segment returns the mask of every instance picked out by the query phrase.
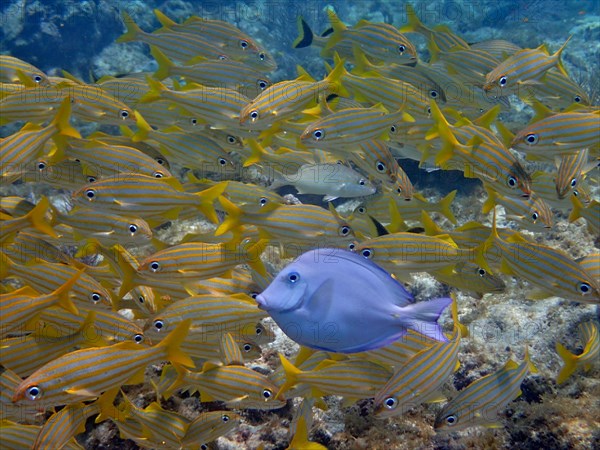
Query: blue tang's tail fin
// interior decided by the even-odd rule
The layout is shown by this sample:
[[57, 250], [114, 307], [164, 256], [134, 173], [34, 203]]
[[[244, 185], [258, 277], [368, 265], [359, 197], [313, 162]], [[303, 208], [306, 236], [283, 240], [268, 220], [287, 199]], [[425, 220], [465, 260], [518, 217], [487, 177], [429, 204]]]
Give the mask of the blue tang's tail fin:
[[421, 302], [409, 305], [402, 308], [403, 312], [401, 317], [401, 321], [404, 326], [428, 337], [440, 341], [448, 341], [437, 321], [443, 310], [452, 303], [452, 298], [439, 298], [433, 300]]

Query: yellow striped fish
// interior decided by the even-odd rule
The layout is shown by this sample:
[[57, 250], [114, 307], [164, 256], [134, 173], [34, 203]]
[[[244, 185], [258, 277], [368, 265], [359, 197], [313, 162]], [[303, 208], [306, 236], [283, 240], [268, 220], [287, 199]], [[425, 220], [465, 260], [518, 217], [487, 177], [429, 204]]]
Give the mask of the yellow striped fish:
[[177, 66], [156, 47], [151, 46], [151, 53], [159, 66], [153, 76], [159, 80], [169, 77], [180, 76], [192, 82], [214, 87], [223, 87], [236, 90], [249, 98], [253, 98], [272, 84], [268, 77], [251, 67], [241, 62], [230, 60], [203, 60], [189, 66]]
[[222, 196], [220, 201], [228, 215], [225, 221], [215, 230], [215, 235], [218, 236], [237, 228], [243, 223], [257, 226], [260, 230], [261, 236], [267, 239], [281, 239], [282, 243], [291, 238], [292, 242], [303, 241], [318, 242], [333, 241], [348, 241], [352, 235], [352, 229], [335, 211], [333, 207], [328, 210], [318, 206], [309, 204], [291, 205], [282, 205], [265, 213], [246, 213]]
[[186, 85], [185, 90], [171, 90], [161, 82], [148, 77], [147, 82], [150, 88], [149, 92], [140, 99], [140, 103], [150, 103], [160, 100], [165, 100], [176, 105], [188, 115], [193, 116], [200, 124], [207, 124], [212, 127], [224, 129], [239, 129], [240, 110], [248, 104], [251, 100], [235, 90], [218, 87], [211, 87], [193, 84]]
[[152, 236], [152, 230], [146, 221], [140, 218], [128, 216], [126, 211], [124, 215], [110, 214], [105, 212], [83, 207], [79, 207], [68, 214], [62, 214], [54, 209], [54, 220], [67, 225], [73, 228], [72, 236], [77, 241], [97, 239], [102, 245], [112, 245], [118, 243], [133, 243], [141, 245], [150, 243]]
[[187, 426], [185, 434], [181, 440], [181, 445], [185, 448], [200, 448], [204, 444], [216, 440], [218, 437], [226, 435], [240, 424], [242, 419], [241, 415], [232, 411], [220, 411], [209, 411], [200, 413], [200, 415]]
[[57, 334], [55, 329], [51, 326], [41, 327], [36, 326], [34, 332], [26, 336], [8, 338], [0, 340], [0, 364], [10, 369], [22, 377], [26, 377], [45, 364], [62, 355], [81, 347], [95, 347], [104, 345], [104, 340], [94, 331], [95, 311], [90, 311], [79, 329], [74, 332], [65, 335]]
[[179, 323], [187, 319], [191, 320], [190, 331], [186, 340], [207, 340], [218, 342], [222, 333], [229, 332], [236, 336], [256, 329], [256, 323], [267, 315], [258, 309], [252, 298], [243, 294], [235, 294], [231, 296], [207, 295], [193, 296], [174, 302], [148, 320], [144, 333], [154, 342], [160, 341], [162, 336], [174, 329]]
[[[414, 8], [410, 3], [405, 4], [408, 23], [399, 29], [403, 32], [416, 32], [421, 34], [426, 37], [430, 52], [436, 49], [446, 51], [457, 49], [469, 49], [469, 44], [450, 30], [446, 25], [438, 25], [431, 29], [427, 27], [420, 21]], [[428, 14], [428, 11], [422, 9], [426, 5], [422, 5], [421, 15]]]
[[359, 144], [371, 139], [389, 139], [389, 130], [397, 121], [411, 117], [404, 113], [403, 108], [393, 113], [379, 107], [370, 108], [350, 108], [336, 111], [309, 125], [300, 136], [300, 141], [305, 145], [326, 150], [332, 147], [339, 150], [354, 149]]
[[565, 198], [571, 190], [576, 189], [583, 173], [589, 170], [589, 152], [588, 148], [583, 148], [582, 150], [574, 154], [562, 156], [558, 165], [555, 183], [556, 183], [556, 191], [559, 199]]
[[245, 127], [264, 130], [268, 129], [274, 122], [290, 118], [299, 113], [308, 106], [316, 103], [321, 95], [341, 92], [340, 79], [345, 70], [341, 60], [333, 69], [326, 78], [320, 81], [316, 81], [302, 70], [301, 74], [296, 80], [284, 81], [274, 84], [262, 92], [254, 99], [243, 107], [239, 113], [239, 124]]
[[598, 328], [597, 324], [593, 321], [585, 322], [579, 324], [578, 329], [581, 343], [584, 345], [583, 351], [578, 355], [571, 353], [560, 343], [556, 341], [556, 351], [563, 361], [563, 365], [556, 379], [557, 384], [562, 384], [579, 368], [583, 368], [584, 371], [589, 371], [592, 366], [597, 364], [599, 359], [600, 343]]
[[172, 176], [168, 169], [150, 156], [135, 148], [127, 145], [106, 144], [102, 142], [93, 140], [84, 139], [80, 140], [69, 140], [64, 150], [64, 157], [80, 161], [84, 173], [90, 174], [91, 172], [99, 179], [117, 175], [120, 173], [136, 173], [157, 178]]
[[226, 183], [219, 184], [196, 194], [185, 193], [180, 183], [174, 178], [159, 178], [131, 173], [106, 178], [85, 186], [72, 194], [76, 204], [87, 207], [92, 204], [97, 208], [110, 213], [121, 214], [125, 211], [145, 219], [151, 223], [162, 223], [170, 219], [176, 219], [181, 209], [185, 207], [196, 207], [210, 220], [216, 223], [217, 219], [212, 203], [225, 189]]
[[190, 358], [179, 350], [180, 343], [185, 339], [191, 322], [183, 321], [174, 331], [157, 346], [144, 348], [129, 342], [123, 342], [106, 347], [77, 350], [60, 357], [43, 366], [23, 381], [13, 393], [12, 403], [27, 404], [36, 403], [50, 406], [55, 405], [68, 404], [100, 396], [101, 392], [126, 384], [135, 384], [143, 380], [143, 376], [147, 365], [167, 359], [171, 362], [191, 367], [195, 366]]
[[68, 405], [59, 411], [53, 414], [45, 423], [38, 433], [34, 445], [30, 448], [33, 450], [56, 449], [61, 449], [66, 445], [77, 435], [85, 432], [85, 424], [87, 419], [91, 416], [100, 413], [100, 408], [97, 402], [90, 403], [92, 404], [76, 403]]
[[600, 145], [598, 138], [598, 129], [600, 129], [600, 111], [590, 112], [591, 113], [577, 112], [566, 112], [553, 115], [540, 120], [528, 126], [517, 133], [511, 143], [512, 148], [525, 152], [528, 156], [553, 160], [557, 156], [576, 153], [585, 147], [589, 148], [592, 156], [597, 156]]
[[170, 19], [157, 9], [153, 10], [157, 18], [164, 27], [156, 31], [161, 33], [165, 31], [170, 30], [182, 33], [189, 33], [207, 38], [213, 43], [220, 47], [230, 57], [235, 60], [242, 61], [260, 70], [272, 71], [278, 68], [273, 56], [268, 52], [252, 38], [232, 24], [221, 20], [209, 19], [196, 16], [191, 16], [182, 24], [178, 24]]
[[352, 250], [371, 260], [384, 268], [391, 273], [405, 276], [410, 272], [418, 272], [434, 270], [472, 260], [474, 256], [470, 250], [461, 249], [447, 236], [436, 237], [406, 232], [396, 232], [370, 239], [355, 244]]
[[382, 23], [374, 23], [363, 20], [359, 21], [354, 27], [348, 28], [337, 16], [332, 8], [328, 8], [327, 12], [332, 29], [323, 50], [323, 56], [334, 50], [347, 47], [351, 49], [355, 46], [359, 48], [369, 56], [392, 63], [403, 64], [415, 64], [417, 57], [416, 48], [397, 28], [390, 24]]
[[[2, 252], [0, 256], [0, 279], [9, 276], [14, 276], [26, 282], [30, 287], [43, 294], [49, 294], [74, 277], [80, 271], [73, 266], [60, 263], [38, 263], [23, 265], [15, 263]], [[112, 308], [111, 293], [92, 277], [82, 272], [71, 287], [71, 297], [79, 306], [87, 305], [108, 308]]]
[[50, 207], [50, 202], [46, 197], [42, 197], [38, 204], [21, 216], [17, 217], [4, 213], [4, 206], [0, 211], [0, 243], [8, 242], [15, 233], [20, 232], [30, 227], [46, 235], [56, 238], [59, 237], [47, 217], [47, 213]]
[[505, 240], [499, 237], [494, 216], [492, 232], [488, 239], [477, 249], [476, 255], [477, 262], [488, 271], [489, 267], [485, 257], [487, 251], [492, 248], [499, 252], [502, 272], [525, 279], [538, 289], [528, 294], [528, 298], [546, 298], [550, 296], [556, 296], [584, 303], [600, 303], [600, 280], [588, 273], [575, 261], [561, 250], [527, 241], [517, 233]]
[[301, 370], [287, 360], [281, 353], [280, 357], [286, 376], [286, 381], [279, 389], [278, 396], [285, 392], [291, 387], [297, 384], [308, 384], [312, 391], [311, 395], [317, 397], [327, 395], [343, 395], [349, 403], [358, 399], [370, 397], [381, 388], [392, 375], [388, 367], [371, 361], [359, 359], [351, 359], [343, 361], [324, 360], [312, 370]]
[[201, 372], [193, 372], [180, 366], [174, 366], [177, 372], [177, 378], [164, 394], [167, 398], [175, 390], [182, 388], [200, 391], [200, 402], [223, 401], [230, 407], [241, 408], [247, 408], [265, 410], [277, 409], [285, 406], [285, 399], [275, 397], [278, 388], [269, 378], [256, 371], [241, 365], [218, 365], [207, 361], [203, 366]]
[[1, 335], [4, 339], [8, 334], [22, 330], [24, 323], [31, 320], [43, 310], [54, 305], [58, 305], [66, 310], [75, 314], [79, 312], [77, 308], [68, 297], [71, 290], [80, 277], [81, 273], [77, 272], [73, 277], [49, 294], [40, 296], [35, 290], [28, 286], [22, 288], [7, 294], [0, 294], [0, 314], [2, 317], [2, 326]]
[[511, 359], [500, 369], [473, 382], [457, 394], [451, 401], [447, 403], [437, 415], [434, 426], [437, 431], [454, 431], [473, 426], [482, 426], [495, 427], [499, 426], [497, 415], [513, 400], [521, 394], [520, 387], [522, 382], [529, 373], [537, 373], [537, 369], [530, 360], [527, 350], [524, 361], [519, 365]]
[[[33, 449], [37, 438], [36, 437], [43, 427], [36, 425], [26, 425], [6, 420], [2, 420], [0, 423], [0, 427], [2, 434], [2, 445], [4, 450], [23, 450], [23, 448]], [[62, 448], [66, 450], [81, 450], [84, 448], [73, 438], [66, 442]]]
[[584, 205], [580, 199], [576, 196], [571, 196], [571, 200], [573, 205], [573, 208], [569, 217], [569, 222], [573, 222], [583, 217], [587, 223], [587, 227], [590, 233], [596, 236], [600, 235], [600, 202], [594, 199], [588, 205]]
[[452, 339], [447, 342], [438, 342], [416, 354], [406, 361], [405, 365], [398, 368], [382, 388], [375, 394], [374, 401], [375, 414], [382, 418], [402, 415], [415, 406], [432, 400], [438, 395], [441, 387], [458, 367], [458, 350], [461, 339], [461, 331], [457, 325]]
[[127, 31], [116, 40], [117, 43], [123, 43], [137, 41], [157, 47], [170, 58], [185, 63], [198, 56], [202, 56], [211, 59], [229, 58], [223, 49], [209, 40], [197, 34], [177, 32], [167, 29], [160, 32], [148, 33], [143, 31], [133, 20], [128, 13], [123, 11], [122, 16], [123, 22]]
[[80, 138], [79, 132], [72, 127], [69, 123], [71, 111], [71, 104], [67, 98], [61, 104], [50, 124], [43, 128], [37, 125], [29, 123], [16, 132], [2, 140], [2, 145], [0, 148], [0, 157], [2, 161], [2, 165], [0, 171], [0, 181], [4, 183], [9, 183], [15, 181], [20, 178], [26, 166], [42, 156], [45, 145], [50, 138], [56, 138], [57, 135], [62, 136], [68, 136]]
[[27, 80], [41, 86], [45, 86], [51, 84], [46, 74], [36, 67], [16, 57], [8, 55], [0, 55], [0, 83], [23, 83], [23, 76], [27, 77]]
[[520, 85], [531, 83], [538, 83], [540, 78], [551, 68], [558, 67], [564, 75], [567, 75], [560, 60], [562, 52], [570, 39], [570, 36], [555, 54], [550, 55], [544, 44], [535, 49], [526, 49], [520, 50], [515, 53], [502, 62], [485, 76], [485, 83], [483, 87], [486, 92], [496, 88], [501, 92], [510, 88], [514, 89], [518, 89]]

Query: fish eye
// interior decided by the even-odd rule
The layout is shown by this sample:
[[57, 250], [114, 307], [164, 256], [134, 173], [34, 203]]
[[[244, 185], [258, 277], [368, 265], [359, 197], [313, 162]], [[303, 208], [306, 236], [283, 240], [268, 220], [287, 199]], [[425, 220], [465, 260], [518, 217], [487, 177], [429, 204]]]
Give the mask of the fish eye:
[[373, 255], [373, 251], [370, 249], [366, 248], [362, 250], [361, 253], [362, 256], [368, 259], [371, 259]]
[[535, 222], [539, 218], [539, 214], [537, 212], [533, 212], [532, 216], [531, 216], [533, 221]]
[[255, 334], [258, 336], [260, 336], [261, 335], [263, 331], [262, 327], [258, 326], [257, 326], [255, 330]]
[[218, 59], [221, 60], [226, 60], [230, 59], [225, 55], [222, 55], [222, 54], [218, 56]]
[[537, 143], [538, 142], [538, 138], [537, 134], [529, 133], [531, 134], [526, 135], [525, 140], [525, 142], [529, 145], [533, 145]]
[[486, 270], [482, 268], [478, 268], [478, 274], [483, 277], [484, 276], [485, 276], [487, 272], [486, 271]]
[[388, 397], [383, 402], [386, 408], [392, 410], [390, 409], [395, 409], [398, 404], [398, 402], [396, 398], [392, 397]]
[[125, 120], [126, 119], [130, 116], [130, 112], [124, 109], [122, 111], [121, 109], [119, 113], [121, 118], [121, 119]]
[[161, 330], [164, 326], [164, 322], [161, 320], [155, 320], [153, 325], [156, 330], [157, 331], [161, 331]]
[[359, 185], [364, 186], [366, 184], [366, 180], [362, 179], [360, 179], [358, 183]]
[[244, 353], [245, 352], [250, 352], [252, 348], [251, 344], [247, 343], [246, 342], [243, 346]]
[[265, 400], [266, 400], [270, 399], [272, 395], [272, 391], [268, 389], [264, 389], [262, 393], [263, 396]]
[[315, 140], [318, 141], [324, 138], [325, 134], [324, 130], [320, 129], [315, 129], [317, 130], [313, 131], [312, 135]]
[[396, 133], [397, 129], [395, 125], [392, 125], [390, 128], [390, 132], [394, 134]]
[[260, 293], [254, 292], [252, 292], [249, 294], [251, 298], [256, 299], [259, 294]]
[[430, 97], [435, 99], [436, 98], [438, 97], [438, 93], [437, 91], [432, 89], [432, 90], [429, 91], [429, 93]]
[[195, 126], [196, 124], [197, 126], [198, 120], [196, 118], [192, 118], [191, 120], [190, 118], [190, 123]]
[[230, 418], [227, 414], [223, 414], [221, 417], [221, 418], [223, 422], [227, 422], [231, 419]]
[[161, 172], [157, 171], [156, 170], [153, 174], [154, 177], [157, 178], [163, 178], [164, 176], [165, 175]]
[[354, 251], [354, 250], [356, 246], [357, 245], [353, 242], [348, 244], [348, 250], [350, 251]]
[[573, 178], [570, 183], [571, 188], [572, 187], [575, 187], [577, 183], [577, 178]]
[[501, 76], [499, 79], [498, 84], [502, 87], [506, 86], [507, 80], [506, 76]]
[[296, 283], [300, 278], [299, 274], [295, 272], [290, 272], [292, 273], [288, 274], [288, 281], [292, 283]]
[[396, 189], [398, 191], [396, 192], [400, 194], [402, 193], [402, 189], [400, 186]]
[[577, 103], [581, 102], [581, 97], [578, 95], [576, 95], [573, 100], [575, 100], [573, 101]]
[[265, 53], [261, 52], [260, 54], [259, 52], [259, 56], [258, 54], [260, 60], [263, 61], [264, 61], [266, 57]]
[[32, 386], [26, 389], [26, 397], [30, 400], [36, 400], [41, 397], [42, 391], [41, 393], [41, 389], [37, 386]]
[[347, 236], [350, 232], [351, 231], [350, 227], [344, 225], [339, 228], [339, 234], [342, 236]]
[[261, 197], [259, 201], [259, 203], [261, 207], [267, 204], [268, 200], [266, 197]]
[[253, 122], [257, 120], [259, 118], [259, 114], [257, 110], [252, 110], [249, 115], [251, 119]]
[[227, 160], [224, 158], [220, 158], [219, 157], [218, 162], [221, 166], [225, 166], [227, 164]]
[[141, 294], [138, 298], [139, 303], [143, 304], [145, 301], [145, 297], [142, 295]]
[[446, 422], [447, 425], [452, 426], [457, 423], [458, 418], [454, 415], [450, 415], [445, 418]]
[[361, 206], [357, 208], [357, 211], [361, 214], [365, 214], [366, 212], [366, 208], [363, 206]]
[[248, 46], [248, 42], [245, 40], [240, 40], [240, 46], [244, 49], [246, 49]]
[[581, 294], [586, 295], [590, 293], [591, 291], [591, 287], [589, 283], [585, 282], [581, 282], [578, 287], [579, 290]]
[[92, 292], [94, 293], [90, 294], [90, 298], [94, 303], [98, 303], [102, 298], [101, 294], [100, 294], [96, 292]]
[[427, 107], [427, 114], [430, 115], [431, 115], [431, 107]]
[[38, 170], [44, 170], [47, 166], [45, 162], [43, 161], [39, 161], [37, 165]]
[[133, 234], [137, 232], [138, 228], [137, 225], [133, 224], [130, 224], [128, 228], [130, 232], [131, 233]]
[[144, 336], [141, 334], [135, 334], [133, 338], [134, 342], [140, 344], [138, 343], [142, 343], [144, 339]]
[[152, 261], [149, 266], [152, 272], [156, 272], [160, 271], [161, 267], [159, 262], [155, 261]]
[[42, 81], [42, 77], [39, 75], [35, 75], [33, 78], [33, 79], [36, 83], [40, 83]]
[[200, 450], [208, 450], [208, 448], [209, 448], [207, 444], [204, 443], [200, 445]]
[[93, 189], [87, 189], [85, 192], [86, 197], [90, 200], [92, 200], [94, 199], [96, 195], [96, 191]]
[[517, 179], [513, 176], [512, 175], [507, 178], [507, 185], [512, 188], [513, 188], [517, 186]]
[[260, 80], [260, 78], [257, 83], [258, 87], [262, 90], [263, 90], [268, 86], [268, 82], [264, 80]]
[[377, 171], [381, 173], [385, 172], [386, 170], [386, 166], [383, 162], [379, 161], [377, 161], [376, 166]]
[[406, 51], [406, 47], [403, 45], [399, 45], [398, 48], [398, 50], [401, 54], [405, 52]]
[[230, 144], [236, 144], [237, 142], [237, 141], [236, 137], [231, 135], [227, 135], [227, 142]]
[[156, 157], [155, 160], [159, 165], [163, 165], [165, 164], [165, 160], [160, 157]]

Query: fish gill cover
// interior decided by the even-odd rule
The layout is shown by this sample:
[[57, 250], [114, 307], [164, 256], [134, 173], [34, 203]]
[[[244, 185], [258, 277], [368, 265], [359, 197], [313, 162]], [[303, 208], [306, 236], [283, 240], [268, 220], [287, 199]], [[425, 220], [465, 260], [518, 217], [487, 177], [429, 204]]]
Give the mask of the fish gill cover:
[[599, 85], [600, 12], [597, 1], [368, 2], [22, 1], [3, 1], [0, 10], [0, 192], [1, 446], [15, 448], [296, 448], [591, 448], [600, 445], [598, 305], [600, 298], [598, 163], [600, 144]]

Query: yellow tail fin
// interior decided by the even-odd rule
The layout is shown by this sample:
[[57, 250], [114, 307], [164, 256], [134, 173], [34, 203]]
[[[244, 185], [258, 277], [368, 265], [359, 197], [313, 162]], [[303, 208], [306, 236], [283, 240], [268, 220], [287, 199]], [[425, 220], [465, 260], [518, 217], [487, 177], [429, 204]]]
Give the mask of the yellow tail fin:
[[559, 373], [556, 380], [557, 384], [561, 384], [565, 382], [574, 372], [576, 368], [577, 357], [571, 353], [561, 344], [557, 342], [556, 345], [556, 350], [559, 355], [564, 363], [564, 364]]
[[122, 18], [127, 30], [125, 33], [115, 40], [118, 43], [129, 42], [134, 41], [138, 39], [140, 35], [145, 34], [134, 21], [131, 17], [127, 12], [123, 11], [122, 14]]
[[187, 319], [183, 321], [162, 341], [158, 345], [165, 348], [168, 360], [172, 363], [194, 368], [195, 364], [189, 356], [181, 350], [180, 346], [187, 337], [191, 323], [191, 319]]

